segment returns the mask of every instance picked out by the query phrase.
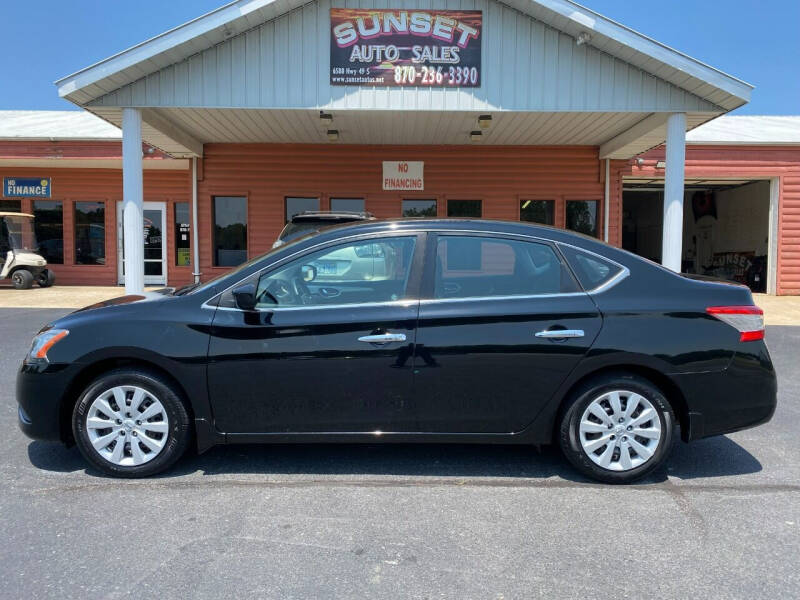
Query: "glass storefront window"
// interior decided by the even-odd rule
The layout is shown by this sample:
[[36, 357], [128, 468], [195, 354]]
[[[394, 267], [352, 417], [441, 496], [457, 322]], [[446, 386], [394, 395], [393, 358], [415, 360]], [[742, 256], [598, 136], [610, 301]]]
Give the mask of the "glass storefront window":
[[447, 205], [447, 217], [456, 217], [479, 218], [482, 216], [482, 200], [448, 200]]
[[547, 225], [554, 225], [554, 210], [555, 200], [520, 200], [520, 221], [537, 223]]
[[0, 212], [21, 212], [21, 200], [0, 200]]
[[191, 262], [190, 238], [191, 234], [190, 215], [190, 206], [188, 202], [175, 202], [174, 207], [175, 264], [177, 266], [190, 266]]
[[597, 226], [597, 213], [598, 201], [594, 200], [568, 200], [566, 203], [566, 221], [565, 225], [567, 229], [588, 235], [596, 238], [598, 233]]
[[422, 200], [412, 199], [404, 199], [402, 202], [402, 217], [437, 217], [437, 201], [434, 199], [426, 199]]
[[332, 211], [361, 212], [365, 211], [365, 202], [363, 198], [331, 198], [330, 203]]
[[320, 210], [319, 198], [285, 197], [285, 222], [289, 222], [293, 216], [306, 211], [316, 211]]
[[33, 203], [34, 225], [39, 247], [39, 252], [49, 264], [63, 264], [63, 206], [61, 201], [43, 200], [35, 200]]
[[214, 266], [230, 267], [239, 265], [247, 260], [247, 199], [243, 197], [223, 197], [219, 196], [213, 198], [214, 237], [213, 242], [214, 246], [213, 259]]
[[106, 264], [105, 245], [105, 202], [95, 202], [77, 201], [74, 208], [75, 226], [75, 264], [82, 265], [102, 265]]

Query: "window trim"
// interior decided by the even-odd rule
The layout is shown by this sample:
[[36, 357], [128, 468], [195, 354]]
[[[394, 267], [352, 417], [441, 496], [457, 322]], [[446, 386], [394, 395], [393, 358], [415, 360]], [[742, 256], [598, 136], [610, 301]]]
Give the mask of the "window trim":
[[[615, 276], [598, 286], [589, 290], [583, 290], [590, 295], [595, 295], [606, 291], [615, 286], [630, 275], [630, 271], [628, 267], [614, 260], [593, 251], [565, 242], [556, 242], [556, 245], [569, 247], [581, 252], [595, 256], [600, 259], [620, 267], [620, 271]], [[583, 288], [580, 280], [574, 272], [568, 260], [564, 257], [565, 262], [581, 288]]]
[[[563, 229], [568, 232], [582, 235], [586, 235], [592, 239], [602, 240], [604, 228], [604, 211], [603, 200], [596, 195], [576, 196], [567, 195], [563, 197], [563, 207], [562, 211], [563, 215]], [[568, 228], [566, 223], [567, 205], [571, 201], [593, 201], [597, 203], [596, 225], [597, 235], [591, 236]]]
[[[194, 259], [192, 252], [193, 237], [196, 233], [194, 224], [192, 221], [192, 205], [190, 201], [186, 200], [173, 200], [167, 199], [166, 202], [168, 209], [168, 213], [171, 212], [172, 214], [171, 232], [174, 239], [172, 244], [173, 248], [173, 267], [181, 269], [187, 268], [192, 269]], [[175, 226], [177, 223], [177, 206], [180, 204], [187, 204], [189, 213], [189, 261], [188, 265], [177, 265], [178, 237], [175, 231]], [[169, 205], [173, 206], [170, 212]]]
[[[475, 301], [525, 299], [567, 296], [582, 295], [586, 293], [565, 257], [558, 247], [558, 242], [541, 238], [519, 234], [483, 231], [451, 230], [429, 231], [425, 267], [425, 272], [423, 276], [421, 302], [427, 303], [438, 302]], [[526, 294], [506, 296], [487, 296], [460, 298], [435, 298], [435, 285], [436, 255], [439, 237], [465, 237], [484, 237], [494, 239], [506, 239], [518, 241], [537, 243], [549, 246], [573, 279], [578, 289], [584, 291], [540, 294]]]
[[[36, 202], [50, 202], [59, 203], [61, 206], [61, 231], [62, 251], [61, 262], [53, 262], [47, 261], [48, 266], [51, 265], [67, 265], [66, 259], [65, 228], [65, 211], [68, 206], [68, 202], [58, 198], [32, 198], [30, 204], [30, 214], [34, 214], [34, 229], [38, 220], [36, 217]], [[37, 235], [37, 242], [41, 247], [38, 234]], [[73, 223], [74, 221], [74, 212], [73, 214]], [[78, 265], [81, 266], [88, 266], [86, 265]], [[73, 256], [74, 254], [74, 247], [73, 249]], [[39, 252], [41, 253], [41, 248]]]
[[251, 236], [251, 228], [249, 224], [251, 220], [250, 207], [250, 197], [248, 193], [224, 192], [218, 192], [214, 191], [209, 194], [210, 204], [210, 208], [209, 215], [210, 219], [211, 247], [211, 263], [210, 268], [213, 270], [229, 270], [237, 267], [235, 266], [223, 266], [215, 265], [215, 230], [216, 226], [215, 213], [215, 199], [218, 197], [237, 197], [244, 198], [246, 203], [247, 232], [246, 235], [246, 250], [247, 254], [246, 261], [250, 260]]
[[324, 210], [323, 207], [325, 203], [325, 196], [320, 193], [311, 192], [307, 193], [300, 193], [286, 192], [281, 195], [283, 218], [284, 218], [282, 230], [289, 223], [287, 201], [289, 198], [302, 199], [316, 199], [318, 203], [318, 211]]
[[[484, 214], [485, 202], [483, 197], [477, 197], [454, 195], [447, 195], [443, 197], [445, 214], [444, 218], [453, 219], [482, 219], [486, 218]], [[452, 201], [475, 201], [480, 202], [481, 214], [479, 217], [452, 217], [447, 214], [449, 211], [449, 203]], [[438, 211], [438, 204], [437, 206], [437, 213]]]
[[[529, 195], [519, 195], [517, 198], [517, 220], [521, 223], [526, 223], [541, 226], [558, 227], [559, 213], [559, 209], [560, 203], [564, 201], [560, 196], [556, 195], [545, 196]], [[522, 209], [522, 203], [526, 201], [545, 201], [552, 202], [553, 214], [553, 223], [551, 224], [540, 223], [533, 221], [522, 221], [521, 217]]]
[[[443, 197], [441, 194], [437, 194], [420, 192], [410, 192], [406, 193], [402, 193], [398, 195], [399, 199], [398, 205], [399, 209], [398, 214], [398, 218], [405, 218], [423, 220], [423, 219], [442, 218], [440, 213], [443, 202]], [[403, 202], [406, 200], [420, 201], [429, 200], [433, 200], [436, 204], [436, 215], [432, 217], [405, 217], [403, 214]]]
[[[72, 224], [71, 231], [71, 261], [70, 265], [83, 269], [87, 268], [92, 269], [107, 269], [110, 265], [108, 250], [109, 234], [109, 218], [114, 218], [113, 230], [116, 237], [116, 204], [107, 198], [97, 199], [70, 199]], [[103, 225], [104, 229], [104, 253], [106, 261], [104, 264], [93, 263], [87, 264], [77, 262], [77, 248], [76, 246], [78, 238], [76, 228], [78, 225], [76, 215], [78, 203], [100, 203], [104, 205]], [[113, 257], [115, 268], [119, 257], [115, 256]], [[114, 211], [113, 215], [110, 214], [109, 209], [110, 203]], [[63, 264], [66, 264], [66, 250]]]
[[407, 298], [395, 301], [366, 303], [329, 304], [311, 306], [256, 308], [255, 312], [267, 312], [302, 309], [341, 308], [364, 306], [379, 306], [413, 304], [419, 303], [421, 296], [423, 270], [427, 245], [430, 238], [429, 232], [422, 230], [397, 231], [355, 235], [319, 243], [304, 249], [299, 250], [244, 277], [212, 296], [202, 304], [200, 308], [208, 308], [214, 310], [233, 310], [239, 312], [246, 312], [239, 308], [218, 306], [222, 298], [233, 289], [252, 281], [256, 281], [267, 272], [279, 269], [296, 258], [300, 258], [314, 252], [334, 246], [355, 242], [362, 240], [383, 239], [393, 237], [416, 237], [415, 246], [407, 282]]
[[334, 212], [331, 202], [334, 200], [347, 199], [361, 199], [364, 203], [364, 212], [369, 212], [368, 204], [369, 202], [369, 194], [357, 193], [351, 194], [345, 193], [341, 194], [337, 193], [327, 194], [321, 198], [321, 206], [328, 208], [321, 208], [321, 210], [328, 210]]

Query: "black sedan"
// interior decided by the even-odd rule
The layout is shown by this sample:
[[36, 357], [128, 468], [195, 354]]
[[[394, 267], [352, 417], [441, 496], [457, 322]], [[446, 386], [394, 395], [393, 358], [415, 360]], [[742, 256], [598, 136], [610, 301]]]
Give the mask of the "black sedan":
[[543, 226], [474, 220], [395, 220], [337, 226], [283, 245], [210, 282], [173, 291], [127, 296], [82, 309], [48, 325], [37, 335], [16, 379], [20, 426], [31, 438], [76, 443], [87, 460], [104, 473], [125, 477], [147, 476], [166, 470], [193, 444], [201, 453], [216, 444], [248, 442], [463, 442], [560, 445], [568, 460], [585, 475], [609, 483], [629, 482], [656, 469], [667, 456], [676, 433], [686, 442], [768, 422], [776, 408], [776, 377], [764, 339], [763, 317], [747, 287], [681, 276], [631, 254], [586, 237]]

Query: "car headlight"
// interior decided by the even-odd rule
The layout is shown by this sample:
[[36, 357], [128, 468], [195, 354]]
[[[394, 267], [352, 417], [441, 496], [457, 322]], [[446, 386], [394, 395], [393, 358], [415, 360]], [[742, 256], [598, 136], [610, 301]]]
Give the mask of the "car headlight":
[[52, 328], [41, 332], [33, 339], [32, 346], [27, 357], [29, 360], [48, 361], [47, 353], [53, 346], [68, 335], [69, 331], [65, 329], [60, 329]]

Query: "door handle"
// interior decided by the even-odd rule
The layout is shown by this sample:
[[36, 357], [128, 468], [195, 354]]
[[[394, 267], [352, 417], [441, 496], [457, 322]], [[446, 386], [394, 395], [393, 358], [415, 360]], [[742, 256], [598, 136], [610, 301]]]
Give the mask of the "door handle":
[[575, 329], [564, 329], [560, 330], [545, 330], [535, 333], [535, 336], [541, 338], [559, 339], [568, 338], [579, 338], [584, 337], [585, 334], [583, 330]]
[[368, 335], [359, 337], [358, 341], [377, 344], [384, 344], [394, 342], [402, 342], [406, 341], [406, 335], [401, 333], [386, 333], [384, 334]]

